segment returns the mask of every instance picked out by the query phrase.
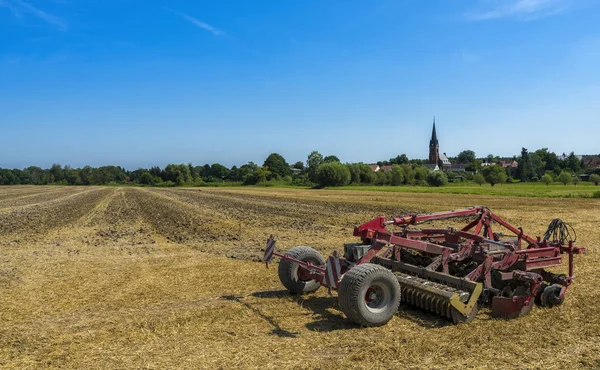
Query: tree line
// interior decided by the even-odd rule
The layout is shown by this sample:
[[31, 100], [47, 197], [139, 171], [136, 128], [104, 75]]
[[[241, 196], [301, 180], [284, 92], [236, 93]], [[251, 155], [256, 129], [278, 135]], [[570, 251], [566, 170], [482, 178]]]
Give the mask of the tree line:
[[[110, 166], [74, 168], [55, 164], [46, 169], [34, 166], [21, 169], [0, 169], [0, 185], [16, 185], [20, 184], [43, 185], [55, 184], [62, 185], [87, 185], [134, 184], [156, 186], [194, 186], [213, 185], [223, 183], [235, 183], [245, 185], [293, 185], [322, 187], [352, 185], [417, 185], [444, 186], [450, 181], [473, 181], [480, 184], [487, 182], [493, 186], [500, 183], [519, 181], [541, 181], [548, 183], [559, 181], [565, 183], [577, 182], [580, 177], [572, 175], [583, 172], [583, 163], [572, 152], [564, 161], [545, 148], [530, 152], [523, 148], [520, 156], [510, 159], [518, 162], [518, 168], [504, 167], [497, 164], [489, 165], [492, 161], [499, 162], [500, 158], [491, 155], [478, 159], [473, 151], [469, 150], [462, 151], [457, 157], [450, 158], [451, 161], [466, 164], [465, 168], [466, 172], [432, 171], [425, 165], [425, 161], [417, 159], [410, 160], [404, 153], [386, 161], [377, 162], [379, 166], [389, 166], [384, 170], [374, 171], [369, 164], [361, 163], [342, 163], [336, 155], [324, 156], [317, 151], [310, 152], [305, 162], [299, 161], [293, 164], [288, 163], [284, 157], [277, 153], [270, 154], [260, 166], [252, 161], [239, 167], [234, 165], [230, 168], [218, 163], [195, 166], [191, 164], [169, 164], [163, 168], [157, 166], [149, 168], [141, 168], [131, 171], [119, 166]], [[599, 170], [589, 180], [600, 183]]]

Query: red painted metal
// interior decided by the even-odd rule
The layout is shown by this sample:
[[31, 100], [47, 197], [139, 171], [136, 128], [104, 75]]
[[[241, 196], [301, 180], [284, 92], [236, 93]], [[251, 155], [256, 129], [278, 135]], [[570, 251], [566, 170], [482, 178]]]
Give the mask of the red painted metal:
[[[344, 274], [354, 266], [384, 259], [401, 262], [406, 265], [454, 276], [469, 281], [482, 283], [484, 292], [481, 296], [482, 304], [491, 304], [493, 315], [510, 318], [527, 314], [533, 305], [534, 297], [550, 284], [557, 284], [561, 286], [560, 296], [561, 300], [574, 277], [574, 255], [584, 253], [586, 248], [576, 247], [571, 240], [566, 245], [555, 241], [551, 242], [532, 237], [524, 233], [522, 228], [514, 226], [484, 207], [472, 207], [466, 209], [426, 214], [412, 214], [387, 219], [383, 216], [379, 216], [355, 228], [353, 235], [359, 237], [364, 244], [356, 246], [361, 252], [356, 259], [353, 253], [332, 260], [328, 258], [326, 266], [316, 266], [270, 250], [276, 243], [267, 244], [264, 261], [268, 263], [273, 255], [297, 263], [307, 272], [309, 277], [332, 289], [337, 289]], [[458, 217], [473, 217], [466, 226], [459, 228], [414, 228], [420, 224]], [[545, 268], [562, 265], [562, 254], [568, 254], [568, 277], [545, 272]], [[503, 228], [517, 238], [509, 241], [499, 232]], [[521, 295], [510, 297], [504, 296], [504, 291], [515, 289]], [[389, 227], [398, 227], [399, 231], [390, 230]], [[521, 246], [523, 241], [527, 243], [526, 247]]]

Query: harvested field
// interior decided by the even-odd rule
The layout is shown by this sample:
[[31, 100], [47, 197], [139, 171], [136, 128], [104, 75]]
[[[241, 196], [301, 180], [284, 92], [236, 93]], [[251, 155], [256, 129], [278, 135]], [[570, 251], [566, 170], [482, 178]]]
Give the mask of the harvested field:
[[[96, 187], [0, 187], [0, 360], [0, 368], [80, 368], [91, 369], [122, 368], [416, 368], [512, 368], [557, 369], [600, 368], [600, 272], [600, 211], [600, 199], [525, 198], [505, 196], [244, 188], [163, 189]], [[536, 308], [529, 316], [510, 321], [491, 319], [489, 310], [483, 310], [470, 325], [455, 326], [434, 316], [402, 306], [399, 313], [385, 327], [362, 329], [347, 322], [338, 308], [336, 296], [330, 298], [325, 289], [303, 296], [292, 296], [284, 291], [277, 277], [276, 265], [267, 270], [258, 260], [269, 233], [278, 234], [280, 249], [309, 244], [327, 255], [352, 239], [352, 227], [382, 213], [389, 216], [409, 211], [439, 211], [483, 204], [533, 235], [542, 234], [551, 218], [559, 217], [576, 227], [579, 245], [588, 247], [588, 255], [575, 257], [576, 282], [569, 289], [564, 305], [551, 309]]]

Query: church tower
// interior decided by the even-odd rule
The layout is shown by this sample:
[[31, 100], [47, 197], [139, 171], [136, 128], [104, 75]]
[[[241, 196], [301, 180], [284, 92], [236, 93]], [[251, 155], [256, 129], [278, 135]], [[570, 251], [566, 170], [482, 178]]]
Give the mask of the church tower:
[[433, 119], [433, 126], [432, 135], [429, 146], [429, 164], [433, 164], [437, 165], [438, 164], [440, 159], [439, 150], [439, 145], [436, 133], [435, 122], [435, 116]]

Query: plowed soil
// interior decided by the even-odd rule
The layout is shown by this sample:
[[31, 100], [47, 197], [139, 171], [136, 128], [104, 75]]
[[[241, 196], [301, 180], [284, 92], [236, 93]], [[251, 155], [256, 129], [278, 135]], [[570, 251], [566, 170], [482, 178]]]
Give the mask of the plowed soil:
[[[0, 187], [0, 368], [66, 368], [89, 369], [126, 368], [211, 368], [395, 368], [424, 369], [447, 368], [512, 368], [557, 369], [600, 368], [600, 254], [600, 199], [558, 199], [465, 195], [281, 189], [172, 189], [92, 187]], [[303, 296], [289, 296], [278, 280], [276, 263], [268, 269], [259, 262], [267, 236], [277, 234], [280, 251], [299, 245], [310, 245], [326, 255], [352, 241], [353, 227], [378, 215], [392, 216], [413, 211], [427, 212], [483, 205], [530, 234], [540, 235], [554, 217], [570, 222], [578, 232], [577, 244], [588, 248], [588, 254], [575, 257], [576, 282], [569, 288], [564, 305], [551, 309], [535, 308], [530, 315], [511, 321], [493, 319], [485, 308], [471, 324], [455, 326], [444, 320], [403, 306], [388, 325], [378, 328], [360, 328], [348, 322], [338, 308], [336, 295], [329, 296], [325, 289]]]

